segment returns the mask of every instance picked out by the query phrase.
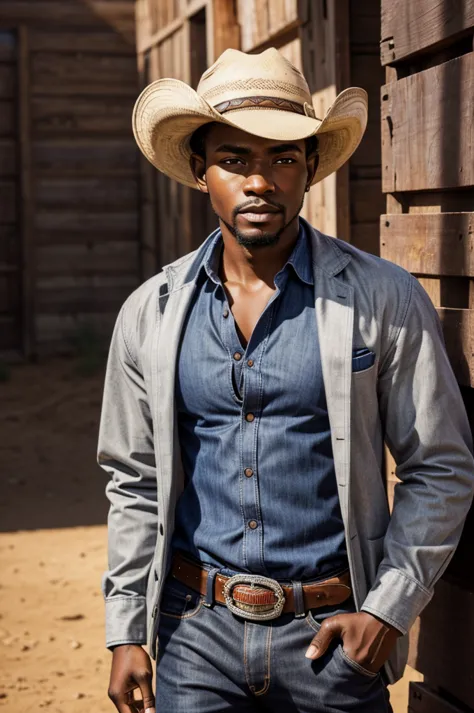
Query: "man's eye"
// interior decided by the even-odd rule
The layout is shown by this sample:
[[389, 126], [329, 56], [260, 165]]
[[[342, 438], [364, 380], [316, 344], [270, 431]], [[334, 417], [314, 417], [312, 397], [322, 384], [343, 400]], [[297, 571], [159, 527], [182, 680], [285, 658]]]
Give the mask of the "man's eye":
[[243, 163], [241, 158], [228, 158], [222, 160], [221, 163], [225, 165], [234, 165], [239, 163]]
[[289, 164], [296, 163], [296, 160], [290, 157], [284, 157], [276, 160], [277, 165], [278, 163]]

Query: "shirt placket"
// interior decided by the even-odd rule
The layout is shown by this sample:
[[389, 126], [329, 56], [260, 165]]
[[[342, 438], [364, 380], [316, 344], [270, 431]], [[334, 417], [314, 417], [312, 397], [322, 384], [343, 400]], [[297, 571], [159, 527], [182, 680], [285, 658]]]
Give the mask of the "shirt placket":
[[259, 426], [262, 418], [263, 390], [262, 366], [266, 348], [271, 329], [276, 300], [286, 283], [286, 275], [280, 275], [281, 280], [277, 285], [278, 289], [269, 301], [254, 330], [245, 350], [240, 343], [234, 318], [226, 299], [223, 307], [222, 336], [228, 352], [241, 397], [240, 406], [240, 460], [239, 487], [243, 531], [242, 558], [246, 568], [253, 572], [266, 574], [264, 558], [264, 525], [260, 506], [259, 485], [259, 471], [257, 443]]

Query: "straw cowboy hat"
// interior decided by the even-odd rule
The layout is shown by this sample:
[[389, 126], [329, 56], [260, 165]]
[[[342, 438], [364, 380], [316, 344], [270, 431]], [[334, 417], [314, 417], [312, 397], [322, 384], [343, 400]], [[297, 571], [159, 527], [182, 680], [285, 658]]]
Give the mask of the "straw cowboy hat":
[[320, 181], [341, 167], [351, 156], [361, 141], [367, 122], [367, 93], [362, 88], [350, 88], [341, 92], [322, 119], [315, 116], [308, 84], [302, 74], [274, 47], [259, 54], [248, 54], [232, 49], [227, 49], [202, 76], [196, 92], [182, 81], [170, 78], [157, 80], [144, 89], [136, 102], [133, 114], [133, 130], [138, 146], [149, 161], [163, 173], [189, 187], [197, 188], [190, 166], [190, 138], [197, 129], [207, 123], [218, 122], [267, 139], [293, 141], [317, 135], [319, 145], [319, 165], [313, 183]]

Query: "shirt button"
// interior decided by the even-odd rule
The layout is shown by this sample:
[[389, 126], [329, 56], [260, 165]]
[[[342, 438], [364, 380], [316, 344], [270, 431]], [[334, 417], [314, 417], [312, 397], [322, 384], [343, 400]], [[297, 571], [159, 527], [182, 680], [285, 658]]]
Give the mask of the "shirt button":
[[252, 367], [254, 365], [254, 361], [251, 359], [247, 361], [247, 365], [250, 367]]
[[255, 415], [253, 413], [250, 413], [246, 414], [245, 418], [247, 422], [251, 422], [255, 419]]
[[257, 521], [253, 520], [250, 520], [248, 524], [249, 528], [253, 530], [257, 528], [258, 526], [258, 525]]
[[234, 353], [233, 357], [236, 361], [240, 361], [242, 357], [242, 354], [238, 352]]
[[245, 476], [249, 478], [252, 477], [252, 476], [254, 472], [252, 468], [246, 468], [244, 472]]
[[229, 316], [229, 312], [227, 309], [223, 311], [223, 317], [226, 318]]

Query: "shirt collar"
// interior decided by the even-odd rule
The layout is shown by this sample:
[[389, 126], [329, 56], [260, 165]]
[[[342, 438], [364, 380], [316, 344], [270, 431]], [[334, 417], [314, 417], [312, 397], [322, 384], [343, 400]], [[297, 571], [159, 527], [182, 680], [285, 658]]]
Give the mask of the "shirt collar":
[[[291, 264], [298, 278], [307, 284], [314, 285], [311, 248], [305, 227], [300, 220], [299, 235], [293, 250], [287, 262], [280, 272], [286, 270], [287, 266]], [[210, 279], [216, 284], [222, 284], [218, 274], [221, 254], [223, 245], [222, 235], [220, 230], [211, 241], [205, 254], [202, 266]]]

